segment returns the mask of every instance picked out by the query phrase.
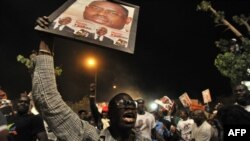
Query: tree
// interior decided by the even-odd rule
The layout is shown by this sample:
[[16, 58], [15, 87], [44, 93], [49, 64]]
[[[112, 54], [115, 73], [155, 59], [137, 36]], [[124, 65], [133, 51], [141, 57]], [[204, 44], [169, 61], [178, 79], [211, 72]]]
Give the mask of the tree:
[[201, 3], [197, 5], [197, 10], [206, 12], [210, 12], [214, 20], [215, 24], [221, 24], [232, 31], [235, 35], [237, 37], [230, 39], [220, 39], [217, 41], [215, 41], [215, 45], [221, 50], [221, 54], [220, 52], [215, 59], [214, 64], [223, 76], [230, 78], [231, 82], [233, 85], [242, 81], [250, 78], [250, 41], [248, 37], [246, 37], [250, 35], [250, 27], [248, 22], [249, 22], [250, 17], [248, 15], [248, 17], [244, 15], [236, 16], [231, 17], [234, 21], [234, 22], [241, 26], [245, 26], [247, 30], [249, 35], [244, 36], [241, 32], [232, 25], [229, 21], [225, 19], [224, 12], [222, 11], [216, 11], [212, 6], [210, 2], [206, 1], [202, 1]]
[[[17, 61], [23, 64], [27, 67], [28, 71], [32, 73], [34, 68], [35, 58], [37, 54], [35, 51], [32, 51], [32, 54], [30, 54], [29, 58], [25, 58], [24, 56], [19, 54], [17, 57]], [[62, 68], [58, 66], [56, 66], [55, 69], [55, 74], [56, 76], [60, 76], [62, 73]]]

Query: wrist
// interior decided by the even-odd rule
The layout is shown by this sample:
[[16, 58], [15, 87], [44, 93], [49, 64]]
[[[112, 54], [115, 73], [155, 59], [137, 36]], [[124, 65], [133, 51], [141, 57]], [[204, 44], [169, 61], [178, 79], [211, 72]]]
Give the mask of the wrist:
[[39, 54], [48, 55], [53, 56], [53, 55], [49, 50], [43, 49], [39, 49]]

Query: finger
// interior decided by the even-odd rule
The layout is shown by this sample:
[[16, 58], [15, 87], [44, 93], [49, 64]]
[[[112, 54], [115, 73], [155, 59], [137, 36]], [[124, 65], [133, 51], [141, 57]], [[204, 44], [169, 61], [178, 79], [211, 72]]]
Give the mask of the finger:
[[49, 24], [49, 22], [47, 18], [40, 18], [40, 21], [46, 26], [50, 25]]
[[40, 26], [40, 27], [44, 27], [45, 26], [41, 21], [39, 17], [36, 21], [36, 24]]
[[36, 22], [39, 26], [43, 28], [48, 27], [49, 23], [47, 18], [45, 17], [39, 17], [36, 21]]
[[43, 16], [43, 18], [46, 22], [51, 23], [51, 19], [50, 21], [49, 17], [45, 16]]

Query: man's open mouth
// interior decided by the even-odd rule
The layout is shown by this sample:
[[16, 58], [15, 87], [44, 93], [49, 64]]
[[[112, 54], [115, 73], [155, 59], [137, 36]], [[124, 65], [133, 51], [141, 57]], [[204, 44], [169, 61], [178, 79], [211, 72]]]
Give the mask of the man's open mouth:
[[122, 117], [123, 121], [125, 121], [127, 123], [134, 123], [136, 119], [136, 117], [134, 113], [125, 113]]

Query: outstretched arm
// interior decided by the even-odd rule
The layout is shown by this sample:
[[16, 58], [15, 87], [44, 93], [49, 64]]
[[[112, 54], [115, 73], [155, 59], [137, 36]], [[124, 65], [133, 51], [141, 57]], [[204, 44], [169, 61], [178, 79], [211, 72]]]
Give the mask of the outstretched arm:
[[91, 112], [93, 116], [95, 122], [98, 128], [99, 129], [101, 130], [103, 125], [102, 124], [101, 120], [102, 116], [101, 118], [101, 112], [100, 114], [96, 105], [96, 97], [95, 93], [96, 89], [96, 84], [92, 83], [91, 85], [90, 83], [90, 91], [91, 93], [89, 97], [90, 102], [90, 106]]
[[[33, 97], [36, 107], [39, 108], [41, 113], [48, 124], [59, 140], [74, 141], [81, 141], [86, 138], [88, 138], [91, 140], [97, 140], [98, 136], [97, 132], [94, 127], [93, 127], [86, 122], [81, 120], [76, 113], [72, 111], [70, 107], [63, 101], [57, 88], [55, 75], [54, 70], [54, 66], [53, 59], [50, 48], [53, 40], [47, 37], [43, 37], [42, 41], [40, 43], [39, 50], [39, 54], [36, 59], [36, 64], [33, 77], [32, 85], [32, 89]], [[49, 25], [48, 17], [42, 17], [37, 20], [38, 25], [45, 28]]]

